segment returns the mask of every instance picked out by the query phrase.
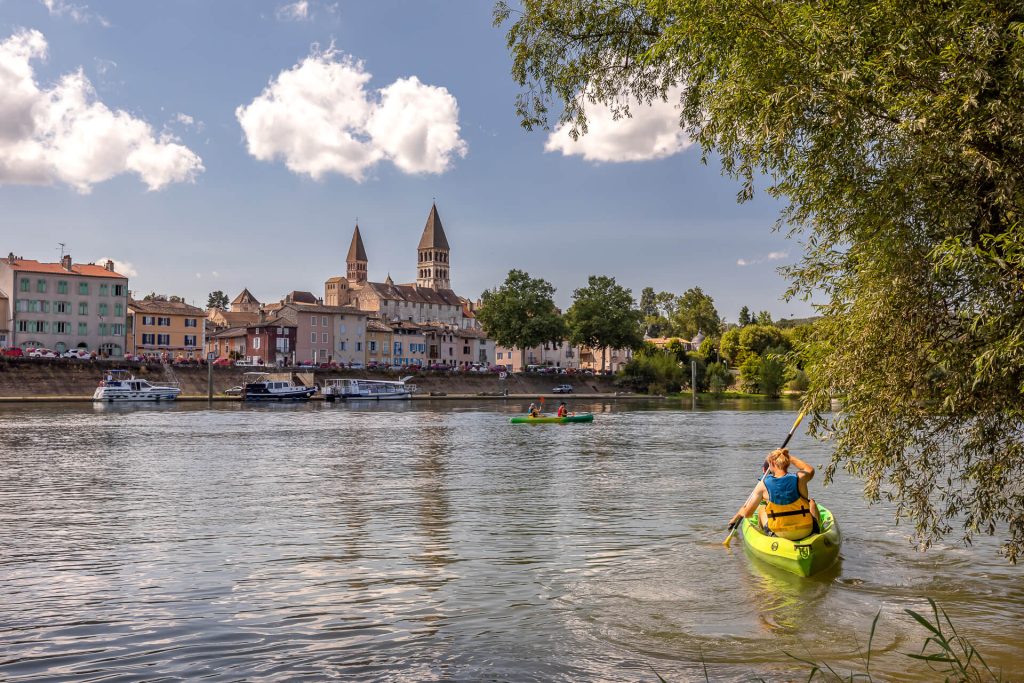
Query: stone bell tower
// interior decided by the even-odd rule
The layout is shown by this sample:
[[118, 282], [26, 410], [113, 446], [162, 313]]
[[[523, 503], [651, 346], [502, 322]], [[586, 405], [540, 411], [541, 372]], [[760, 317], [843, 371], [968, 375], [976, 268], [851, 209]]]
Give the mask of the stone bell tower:
[[346, 277], [350, 284], [361, 283], [367, 281], [367, 273], [368, 261], [365, 249], [362, 241], [358, 224], [355, 227], [349, 251], [347, 257], [347, 272]]
[[451, 289], [449, 267], [449, 260], [450, 248], [443, 229], [435, 204], [431, 208], [418, 248], [417, 286], [438, 289]]

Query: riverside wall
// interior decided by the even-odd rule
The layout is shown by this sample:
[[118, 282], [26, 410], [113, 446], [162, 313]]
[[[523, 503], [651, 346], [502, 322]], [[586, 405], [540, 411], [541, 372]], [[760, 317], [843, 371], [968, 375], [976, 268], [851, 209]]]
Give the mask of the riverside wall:
[[[127, 369], [137, 377], [155, 381], [177, 381], [184, 395], [207, 395], [207, 368], [190, 366], [168, 367], [162, 365], [109, 361], [84, 361], [49, 359], [0, 359], [0, 398], [17, 398], [56, 397], [79, 398], [90, 397], [107, 370], [115, 368]], [[563, 383], [571, 384], [577, 397], [615, 394], [618, 389], [609, 378], [553, 375], [516, 374], [502, 381], [497, 374], [441, 374], [426, 373], [415, 376], [411, 383], [418, 385], [418, 395], [438, 394], [465, 395], [497, 394], [506, 391], [512, 395], [550, 395], [553, 387]], [[213, 367], [213, 388], [215, 394], [242, 383], [244, 373], [259, 368]], [[398, 375], [365, 371], [316, 370], [315, 381], [322, 385], [329, 379], [345, 377], [390, 380], [399, 379]]]

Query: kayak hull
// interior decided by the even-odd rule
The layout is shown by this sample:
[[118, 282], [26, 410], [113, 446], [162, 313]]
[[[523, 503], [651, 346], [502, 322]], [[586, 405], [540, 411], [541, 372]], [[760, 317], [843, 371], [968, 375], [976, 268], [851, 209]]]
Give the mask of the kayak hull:
[[742, 520], [740, 530], [745, 550], [754, 558], [803, 577], [808, 577], [818, 573], [832, 566], [838, 558], [841, 542], [841, 534], [838, 523], [827, 508], [818, 505], [822, 528], [822, 532], [796, 541], [766, 535], [761, 531], [757, 515]]
[[593, 413], [582, 413], [584, 414], [572, 415], [564, 417], [548, 416], [535, 417], [525, 416], [518, 416], [510, 418], [510, 423], [515, 424], [540, 424], [555, 423], [559, 424], [572, 423], [588, 423], [593, 421]]

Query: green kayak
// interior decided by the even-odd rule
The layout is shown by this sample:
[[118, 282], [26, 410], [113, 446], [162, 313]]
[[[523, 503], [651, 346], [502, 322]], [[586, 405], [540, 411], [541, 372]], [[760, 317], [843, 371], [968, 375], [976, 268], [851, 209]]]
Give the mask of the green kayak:
[[593, 421], [593, 413], [580, 413], [582, 414], [570, 415], [565, 417], [549, 416], [531, 417], [527, 415], [514, 417], [510, 418], [510, 423], [515, 424], [565, 423], [588, 423]]
[[841, 543], [841, 536], [838, 524], [830, 511], [819, 504], [818, 508], [821, 520], [821, 532], [797, 541], [766, 535], [761, 530], [757, 515], [741, 520], [740, 531], [744, 546], [748, 553], [763, 561], [803, 577], [807, 577], [822, 571], [833, 565], [838, 556]]

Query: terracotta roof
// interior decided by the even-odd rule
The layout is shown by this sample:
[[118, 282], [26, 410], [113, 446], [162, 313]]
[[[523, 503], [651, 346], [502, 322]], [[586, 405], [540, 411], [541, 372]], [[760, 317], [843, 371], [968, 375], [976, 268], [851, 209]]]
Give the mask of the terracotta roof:
[[379, 320], [369, 319], [366, 325], [366, 331], [387, 332], [391, 332], [392, 328]]
[[440, 219], [436, 207], [435, 203], [431, 209], [419, 244], [418, 249], [440, 249], [449, 250], [450, 248]]
[[203, 317], [207, 314], [204, 310], [190, 305], [183, 302], [176, 302], [157, 300], [138, 300], [130, 299], [128, 305], [130, 309], [139, 313], [156, 313], [183, 315], [198, 317]]
[[96, 264], [72, 264], [70, 271], [65, 269], [60, 263], [42, 263], [34, 260], [20, 259], [12, 260], [8, 259], [4, 261], [15, 271], [86, 276], [91, 277], [99, 277], [127, 279], [127, 276], [116, 273]]
[[367, 316], [368, 312], [353, 307], [343, 306], [329, 306], [321, 304], [310, 304], [299, 302], [288, 302], [278, 306], [272, 310], [278, 310], [286, 306], [302, 312]]
[[231, 303], [232, 305], [241, 304], [259, 304], [260, 302], [251, 294], [246, 287]]
[[259, 312], [229, 311], [222, 311], [220, 314], [230, 327], [244, 326], [258, 321], [259, 316]]
[[209, 339], [217, 339], [243, 337], [247, 335], [246, 328], [242, 327], [230, 327], [208, 335]]
[[338, 282], [347, 281], [347, 278], [340, 276], [335, 276], [326, 280], [326, 282], [330, 283], [334, 283]]
[[360, 261], [368, 261], [365, 249], [361, 237], [358, 224], [355, 227], [350, 247], [347, 258], [347, 262]]
[[296, 325], [281, 317], [274, 318], [261, 322], [257, 322], [247, 326], [248, 329], [256, 328], [277, 327], [296, 327]]
[[310, 292], [306, 291], [293, 291], [284, 298], [284, 303], [294, 303], [317, 304], [318, 300], [317, 297]]

